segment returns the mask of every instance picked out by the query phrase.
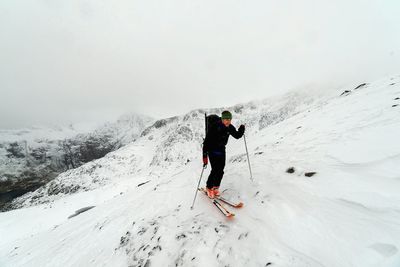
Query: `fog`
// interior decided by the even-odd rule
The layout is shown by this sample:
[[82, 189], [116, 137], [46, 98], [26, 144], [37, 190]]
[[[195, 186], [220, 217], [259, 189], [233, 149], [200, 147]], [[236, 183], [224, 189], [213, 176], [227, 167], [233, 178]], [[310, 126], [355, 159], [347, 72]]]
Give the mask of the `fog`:
[[1, 0], [0, 8], [0, 129], [17, 128], [38, 124], [61, 123], [106, 119], [127, 112], [136, 112], [159, 118], [181, 114], [196, 108], [227, 106], [283, 93], [293, 89], [310, 87], [324, 89], [369, 81], [400, 73], [400, 2], [395, 0], [377, 1], [334, 0], [305, 1], [265, 0], [261, 1], [203, 0], [186, 1], [180, 0], [161, 1], [147, 0], [114, 1], [80, 0], [63, 1], [59, 0]]

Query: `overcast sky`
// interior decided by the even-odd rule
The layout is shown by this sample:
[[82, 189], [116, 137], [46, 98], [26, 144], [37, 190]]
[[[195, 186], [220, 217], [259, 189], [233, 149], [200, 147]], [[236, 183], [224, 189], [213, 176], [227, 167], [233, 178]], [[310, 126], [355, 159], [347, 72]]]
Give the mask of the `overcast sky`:
[[226, 106], [279, 94], [292, 89], [309, 86], [325, 88], [377, 79], [400, 72], [400, 1], [396, 0], [256, 0], [117, 0], [1, 0], [0, 8], [0, 128], [13, 128], [38, 124], [106, 118], [127, 111], [134, 111], [156, 117], [165, 117], [184, 113], [194, 108]]

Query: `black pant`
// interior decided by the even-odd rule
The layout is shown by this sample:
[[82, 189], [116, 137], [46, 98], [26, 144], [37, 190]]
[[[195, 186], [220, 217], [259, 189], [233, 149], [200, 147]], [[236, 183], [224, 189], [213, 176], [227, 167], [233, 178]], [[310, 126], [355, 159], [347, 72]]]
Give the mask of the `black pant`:
[[226, 158], [226, 156], [225, 152], [216, 154], [212, 153], [209, 153], [209, 158], [211, 166], [211, 171], [207, 181], [207, 187], [209, 188], [216, 187], [214, 186], [219, 187], [223, 176], [224, 174], [224, 170]]

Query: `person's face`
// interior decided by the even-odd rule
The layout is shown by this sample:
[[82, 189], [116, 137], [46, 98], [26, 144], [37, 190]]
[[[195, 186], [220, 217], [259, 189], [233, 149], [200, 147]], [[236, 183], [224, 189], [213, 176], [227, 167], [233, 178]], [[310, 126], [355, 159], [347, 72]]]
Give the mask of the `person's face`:
[[222, 123], [227, 127], [231, 124], [231, 119], [222, 119]]

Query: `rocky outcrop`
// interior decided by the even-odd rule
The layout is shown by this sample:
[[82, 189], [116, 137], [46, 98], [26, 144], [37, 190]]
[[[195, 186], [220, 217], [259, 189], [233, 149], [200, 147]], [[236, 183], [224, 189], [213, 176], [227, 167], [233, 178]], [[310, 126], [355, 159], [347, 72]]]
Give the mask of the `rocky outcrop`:
[[107, 154], [136, 139], [151, 120], [147, 117], [134, 115], [124, 115], [115, 122], [106, 124], [90, 133], [80, 134], [69, 138], [52, 140], [44, 137], [41, 139], [28, 140], [16, 137], [17, 141], [5, 142], [0, 143], [0, 210], [5, 210], [7, 206], [6, 204], [16, 197], [37, 189], [55, 178], [59, 174], [68, 170], [76, 168], [84, 164], [103, 157]]

